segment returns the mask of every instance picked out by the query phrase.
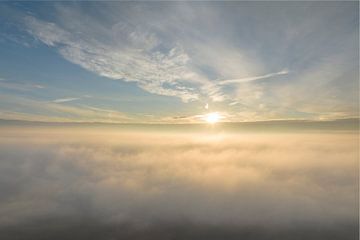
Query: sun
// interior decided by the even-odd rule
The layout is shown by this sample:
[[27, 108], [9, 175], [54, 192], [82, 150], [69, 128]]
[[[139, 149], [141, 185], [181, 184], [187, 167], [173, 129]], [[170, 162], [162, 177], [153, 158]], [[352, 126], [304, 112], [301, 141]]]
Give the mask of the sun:
[[214, 113], [210, 113], [206, 114], [204, 120], [205, 118], [206, 122], [211, 123], [209, 124], [214, 124], [218, 122], [221, 118], [220, 114], [216, 112], [212, 112]]

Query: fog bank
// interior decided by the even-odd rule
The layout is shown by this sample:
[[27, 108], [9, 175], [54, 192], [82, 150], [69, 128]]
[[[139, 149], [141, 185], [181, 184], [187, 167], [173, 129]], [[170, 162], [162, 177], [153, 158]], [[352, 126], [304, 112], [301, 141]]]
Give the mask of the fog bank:
[[150, 132], [91, 129], [59, 129], [23, 128], [19, 129], [3, 129], [0, 134], [0, 231], [1, 239], [238, 239], [356, 239], [358, 230], [358, 135], [354, 133], [285, 133], [247, 134]]

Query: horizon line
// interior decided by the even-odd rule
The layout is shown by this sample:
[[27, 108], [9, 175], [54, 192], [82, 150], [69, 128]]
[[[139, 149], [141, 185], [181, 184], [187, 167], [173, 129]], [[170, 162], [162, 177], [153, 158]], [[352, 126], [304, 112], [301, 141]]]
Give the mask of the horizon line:
[[[0, 126], [5, 122], [10, 123], [23, 123], [32, 124], [30, 123], [39, 124], [94, 124], [115, 125], [210, 125], [205, 122], [113, 122], [91, 121], [47, 121], [35, 120], [13, 119], [6, 119], [0, 118]], [[356, 121], [360, 124], [360, 117], [351, 117], [347, 118], [327, 119], [274, 119], [266, 120], [244, 121], [220, 121], [214, 125], [228, 124], [255, 123], [273, 123], [277, 122], [278, 123], [282, 122], [302, 123], [324, 123], [329, 122], [352, 121]]]

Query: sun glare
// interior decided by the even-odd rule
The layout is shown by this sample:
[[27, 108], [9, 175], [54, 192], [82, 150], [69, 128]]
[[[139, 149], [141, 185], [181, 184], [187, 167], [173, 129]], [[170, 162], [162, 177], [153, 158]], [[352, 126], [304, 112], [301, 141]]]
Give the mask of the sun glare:
[[217, 123], [220, 119], [221, 117], [219, 113], [215, 112], [211, 113], [210, 113], [206, 115], [205, 114], [205, 119], [207, 123], [213, 124]]

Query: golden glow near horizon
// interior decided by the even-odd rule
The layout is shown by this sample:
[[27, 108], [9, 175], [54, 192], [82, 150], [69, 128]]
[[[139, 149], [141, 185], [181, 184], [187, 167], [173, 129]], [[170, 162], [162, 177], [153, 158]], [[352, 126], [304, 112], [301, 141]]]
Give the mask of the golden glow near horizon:
[[211, 112], [213, 113], [209, 113], [204, 116], [205, 121], [210, 124], [214, 124], [218, 122], [222, 117], [219, 113], [215, 112]]

